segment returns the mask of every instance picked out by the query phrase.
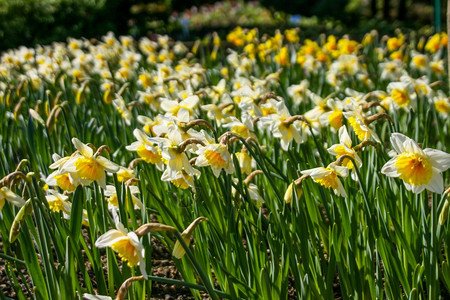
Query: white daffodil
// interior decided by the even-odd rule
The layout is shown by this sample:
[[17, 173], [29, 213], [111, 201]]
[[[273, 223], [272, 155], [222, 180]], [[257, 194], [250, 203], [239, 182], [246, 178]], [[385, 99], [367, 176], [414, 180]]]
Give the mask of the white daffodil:
[[208, 143], [206, 146], [200, 148], [196, 153], [198, 156], [195, 163], [196, 166], [201, 167], [210, 166], [215, 176], [218, 178], [222, 169], [228, 174], [232, 174], [235, 170], [233, 162], [231, 155], [228, 150], [227, 146], [221, 143], [217, 143], [203, 131], [203, 132]]
[[113, 173], [119, 172], [119, 166], [104, 157], [98, 155], [94, 155], [93, 149], [80, 141], [76, 138], [72, 138], [72, 142], [79, 153], [69, 159], [61, 168], [60, 173], [75, 173], [79, 176], [81, 184], [87, 185], [95, 181], [103, 188], [106, 188], [106, 171]]
[[47, 195], [45, 196], [49, 206], [50, 210], [57, 212], [63, 211], [64, 214], [70, 215], [72, 206], [72, 203], [68, 201], [69, 196], [58, 193], [56, 190], [53, 190], [49, 189]]
[[6, 200], [18, 207], [22, 207], [25, 203], [25, 200], [21, 197], [10, 190], [9, 188], [5, 187], [1, 187], [0, 190], [0, 211], [1, 211], [5, 203], [5, 199]]
[[406, 188], [414, 193], [420, 193], [425, 189], [439, 194], [443, 193], [444, 188], [443, 179], [441, 173], [446, 171], [450, 166], [450, 154], [438, 150], [427, 148], [422, 150], [415, 141], [400, 133], [393, 133], [390, 138], [393, 148], [397, 154], [383, 166], [381, 172], [390, 177], [397, 177], [403, 180]]
[[302, 127], [300, 120], [295, 120], [289, 121], [291, 116], [286, 106], [283, 101], [275, 103], [276, 110], [277, 112], [266, 117], [260, 118], [260, 122], [264, 125], [268, 127], [269, 131], [272, 132], [273, 136], [281, 139], [281, 148], [285, 151], [287, 151], [293, 138], [297, 143], [302, 143], [304, 139], [300, 132]]
[[171, 180], [176, 178], [179, 171], [184, 170], [188, 175], [195, 176], [195, 171], [189, 162], [188, 157], [184, 151], [181, 151], [179, 145], [184, 141], [178, 127], [173, 124], [168, 126], [168, 130], [167, 137], [165, 138], [156, 137], [152, 138], [148, 138], [148, 142], [157, 144], [161, 150], [161, 154], [163, 158], [167, 161], [167, 179]]
[[[117, 194], [115, 186], [111, 185], [107, 185], [104, 194], [107, 198], [108, 205], [113, 206], [116, 208], [120, 207], [119, 206]], [[129, 186], [132, 202], [134, 204], [134, 208], [137, 209], [143, 209], [143, 203], [135, 195], [140, 193], [139, 188], [136, 186]], [[125, 205], [128, 206], [128, 193], [126, 196], [126, 201], [127, 201]]]
[[417, 96], [416, 95], [414, 86], [412, 83], [402, 82], [391, 82], [387, 87], [387, 91], [392, 98], [393, 102], [397, 107], [404, 108], [412, 108], [416, 105], [415, 101]]
[[[342, 156], [345, 155], [352, 157], [356, 163], [358, 168], [362, 167], [362, 162], [360, 158], [356, 152], [352, 147], [352, 141], [349, 135], [345, 126], [342, 126], [339, 130], [339, 144], [336, 144], [328, 148], [328, 152], [333, 155], [338, 159]], [[357, 180], [356, 174], [353, 163], [350, 159], [346, 158], [342, 161], [342, 166], [346, 167], [350, 170], [352, 170], [352, 179]]]
[[116, 222], [116, 229], [112, 229], [107, 232], [98, 238], [95, 244], [96, 247], [101, 248], [111, 247], [115, 252], [117, 252], [122, 261], [126, 261], [129, 267], [133, 267], [139, 265], [142, 274], [144, 278], [148, 278], [147, 273], [145, 269], [145, 260], [144, 262], [145, 251], [143, 246], [135, 232], [129, 232], [120, 222]]
[[147, 139], [150, 138], [142, 131], [139, 129], [134, 129], [133, 134], [137, 140], [130, 145], [125, 147], [128, 151], [136, 151], [140, 158], [142, 158], [145, 162], [153, 164], [157, 167], [158, 170], [162, 171], [164, 168], [164, 164], [162, 159], [161, 150]]
[[161, 108], [169, 114], [167, 115], [175, 116], [182, 122], [186, 122], [190, 121], [193, 116], [195, 115], [194, 111], [199, 101], [199, 97], [196, 95], [192, 95], [179, 102], [174, 100], [170, 100], [166, 99], [161, 102]]
[[346, 192], [338, 176], [344, 177], [348, 177], [348, 168], [343, 166], [339, 166], [334, 164], [330, 164], [327, 168], [321, 167], [301, 171], [301, 173], [305, 175], [309, 175], [313, 180], [326, 188], [332, 188], [335, 194], [340, 196], [347, 197]]
[[80, 183], [80, 179], [78, 175], [74, 172], [70, 172], [62, 173], [61, 170], [64, 165], [69, 161], [71, 157], [69, 156], [61, 158], [58, 154], [54, 153], [52, 157], [55, 162], [48, 167], [51, 169], [58, 169], [49, 175], [45, 180], [47, 185], [52, 186], [57, 186], [65, 191], [69, 192], [73, 192]]

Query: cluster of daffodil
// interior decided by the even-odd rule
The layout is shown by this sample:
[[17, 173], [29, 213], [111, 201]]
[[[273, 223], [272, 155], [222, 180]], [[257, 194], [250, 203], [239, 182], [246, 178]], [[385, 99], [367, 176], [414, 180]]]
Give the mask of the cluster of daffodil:
[[[435, 128], [444, 135], [448, 132], [450, 103], [442, 81], [448, 76], [445, 69], [447, 34], [439, 34], [415, 41], [398, 32], [394, 37], [379, 37], [376, 31], [366, 34], [361, 43], [346, 37], [320, 36], [318, 40], [301, 40], [298, 28], [261, 36], [257, 31], [238, 28], [228, 34], [226, 41], [235, 46], [224, 54], [220, 38], [216, 33], [188, 47], [165, 36], [136, 40], [128, 36], [116, 37], [110, 32], [101, 41], [70, 39], [65, 43], [11, 50], [2, 54], [0, 64], [0, 103], [6, 123], [22, 128], [35, 119], [44, 129], [45, 135], [61, 152], [52, 155], [53, 163], [43, 167], [45, 159], [35, 164], [43, 175], [41, 187], [46, 191], [47, 210], [58, 213], [65, 219], [72, 220], [75, 191], [85, 189], [100, 193], [107, 204], [109, 213], [100, 230], [96, 227], [91, 233], [98, 248], [110, 247], [131, 267], [139, 266], [143, 279], [148, 279], [143, 238], [149, 232], [174, 231], [175, 227], [148, 222], [145, 194], [152, 188], [143, 189], [143, 182], [151, 184], [148, 173], [157, 174], [167, 192], [198, 196], [213, 182], [223, 193], [233, 195], [228, 204], [238, 206], [250, 199], [252, 208], [268, 208], [277, 213], [281, 204], [294, 209], [294, 190], [298, 200], [302, 195], [304, 181], [308, 179], [322, 192], [330, 189], [341, 199], [352, 199], [352, 193], [366, 184], [360, 170], [372, 175], [378, 173], [403, 180], [406, 190], [418, 195], [425, 190], [441, 195], [448, 184], [442, 175], [450, 168], [450, 155], [443, 151], [425, 148], [403, 133], [413, 136], [409, 126], [415, 126], [414, 139], [446, 150], [446, 136], [431, 140], [416, 130]], [[16, 207], [27, 207], [25, 199], [35, 199], [28, 191], [37, 178], [16, 171], [0, 182], [0, 211], [7, 200]], [[96, 130], [117, 133], [117, 137], [100, 138], [92, 135], [92, 143], [108, 140], [110, 147], [82, 143], [81, 136], [69, 128], [71, 119], [89, 120], [89, 124], [100, 123]], [[181, 259], [190, 243], [194, 228], [207, 219], [199, 214], [195, 202], [195, 219], [173, 246], [173, 256]], [[272, 174], [283, 183], [285, 203], [267, 204], [268, 186], [274, 186]], [[290, 165], [284, 161], [294, 162], [306, 144], [314, 146], [307, 162]], [[24, 177], [23, 196], [15, 194], [12, 182], [15, 177]], [[93, 219], [88, 207], [82, 207], [81, 222], [88, 227]], [[377, 169], [364, 163], [376, 155], [382, 157], [384, 166]], [[122, 211], [120, 184], [125, 191], [125, 210], [133, 214], [132, 221]], [[67, 152], [67, 146], [55, 137], [73, 141], [74, 152]], [[441, 219], [445, 222], [449, 204], [442, 205]], [[0, 170], [10, 169], [1, 156]], [[289, 169], [280, 171], [272, 160]], [[106, 150], [117, 164], [102, 155]], [[10, 229], [17, 238], [17, 225]], [[106, 232], [108, 224], [116, 227]], [[48, 149], [54, 149], [50, 141]]]

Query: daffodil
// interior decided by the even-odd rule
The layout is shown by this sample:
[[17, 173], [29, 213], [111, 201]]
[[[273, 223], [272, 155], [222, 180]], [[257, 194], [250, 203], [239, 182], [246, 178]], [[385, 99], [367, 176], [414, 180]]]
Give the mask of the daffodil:
[[332, 188], [335, 194], [340, 196], [347, 197], [346, 192], [338, 176], [343, 177], [348, 177], [348, 168], [343, 166], [339, 166], [331, 163], [328, 167], [324, 168], [325, 167], [320, 167], [301, 171], [302, 174], [310, 176], [313, 180], [326, 188]]
[[58, 154], [54, 153], [52, 157], [55, 162], [48, 167], [51, 169], [59, 169], [52, 173], [47, 177], [45, 181], [48, 186], [57, 186], [63, 190], [69, 192], [73, 192], [80, 183], [80, 179], [76, 172], [61, 172], [62, 167], [70, 160], [71, 156], [63, 157], [61, 158]]
[[25, 203], [25, 200], [20, 196], [11, 191], [8, 187], [1, 187], [0, 190], [0, 212], [3, 207], [5, 203], [5, 199], [6, 200], [18, 207], [22, 207]]
[[399, 133], [393, 133], [390, 139], [394, 150], [397, 154], [383, 166], [381, 172], [390, 177], [397, 177], [403, 180], [406, 188], [414, 193], [420, 193], [425, 189], [439, 194], [443, 193], [444, 188], [443, 179], [441, 173], [446, 171], [450, 166], [450, 154], [446, 153], [442, 151], [428, 148], [422, 149], [415, 141], [404, 135]]
[[285, 151], [287, 151], [291, 142], [293, 139], [298, 143], [302, 143], [304, 139], [301, 128], [301, 122], [303, 121], [298, 120], [291, 116], [284, 102], [282, 101], [275, 104], [276, 109], [276, 113], [260, 119], [261, 123], [268, 127], [269, 131], [272, 132], [273, 136], [281, 139], [281, 148]]
[[[352, 147], [352, 141], [349, 135], [345, 126], [342, 126], [339, 130], [339, 144], [336, 144], [328, 148], [328, 152], [333, 155], [338, 159], [344, 155], [351, 157], [355, 160], [358, 168], [362, 167], [362, 162], [360, 158], [356, 152]], [[343, 158], [342, 165], [352, 171], [352, 179], [357, 180], [356, 174], [354, 168], [353, 162], [347, 158]]]
[[[104, 194], [109, 205], [115, 207], [115, 208], [119, 208], [119, 206], [117, 194], [115, 186], [111, 185], [107, 185]], [[129, 186], [132, 202], [134, 204], [134, 208], [137, 209], [142, 209], [143, 207], [143, 203], [135, 195], [140, 193], [139, 188], [136, 186]], [[125, 205], [128, 207], [128, 192], [126, 196], [126, 201], [127, 201]]]
[[450, 101], [448, 97], [441, 91], [438, 91], [437, 95], [436, 96], [432, 98], [436, 111], [437, 112], [444, 118], [448, 117], [450, 113]]
[[128, 151], [136, 151], [140, 158], [142, 158], [145, 162], [153, 164], [157, 167], [158, 170], [162, 171], [164, 168], [164, 164], [162, 159], [161, 150], [147, 139], [150, 138], [143, 132], [138, 129], [133, 130], [133, 134], [137, 140], [130, 145], [125, 147]]
[[363, 115], [358, 109], [354, 109], [354, 110], [346, 112], [344, 112], [344, 116], [346, 117], [349, 124], [353, 129], [354, 133], [357, 135], [359, 140], [361, 141], [365, 141], [372, 137], [378, 142], [380, 142], [380, 140], [378, 136], [375, 131], [371, 128]]
[[71, 211], [72, 204], [68, 200], [69, 196], [58, 193], [56, 190], [51, 190], [48, 190], [48, 194], [45, 196], [48, 204], [51, 211], [58, 212], [62, 211], [65, 214], [70, 215]]
[[115, 173], [119, 171], [120, 167], [106, 158], [94, 153], [92, 148], [83, 143], [76, 138], [71, 139], [78, 152], [75, 156], [70, 158], [61, 168], [60, 173], [76, 173], [80, 179], [80, 181], [83, 185], [87, 185], [95, 181], [103, 188], [106, 188], [106, 176], [105, 171]]
[[[204, 217], [199, 217], [190, 224], [181, 234], [181, 236], [186, 245], [189, 246], [194, 229], [203, 221], [209, 220]], [[174, 246], [172, 254], [175, 258], [180, 259], [184, 256], [185, 252], [185, 250], [179, 241], [177, 240]]]
[[107, 232], [98, 238], [96, 242], [95, 241], [95, 246], [99, 248], [104, 248], [109, 247], [117, 252], [122, 261], [127, 262], [129, 267], [133, 267], [139, 265], [142, 275], [147, 279], [147, 273], [145, 269], [145, 263], [144, 258], [145, 254], [145, 250], [136, 233], [132, 231], [130, 233], [120, 222], [116, 222], [116, 229], [112, 229]]
[[239, 163], [240, 169], [241, 169], [241, 173], [249, 175], [252, 171], [252, 164], [254, 160], [251, 157], [248, 153], [248, 152], [243, 150], [243, 151], [235, 153], [235, 155]]
[[215, 176], [218, 178], [222, 169], [228, 174], [232, 174], [235, 170], [233, 162], [231, 155], [228, 150], [227, 146], [221, 143], [214, 143], [213, 141], [205, 146], [200, 148], [196, 153], [198, 156], [195, 163], [196, 166], [201, 167], [210, 166]]
[[166, 99], [161, 102], [161, 108], [165, 111], [170, 115], [175, 116], [182, 122], [186, 122], [190, 121], [195, 114], [194, 110], [199, 102], [199, 97], [196, 95], [192, 95], [179, 102], [174, 100], [170, 100]]
[[166, 138], [156, 137], [146, 139], [151, 143], [156, 143], [161, 150], [161, 154], [163, 158], [167, 163], [167, 169], [165, 170], [168, 179], [175, 179], [179, 171], [183, 170], [188, 174], [192, 176], [195, 175], [195, 171], [189, 162], [188, 157], [184, 150], [179, 147], [184, 141], [182, 137], [181, 133], [179, 129], [176, 125], [172, 124], [168, 126], [168, 132]]
[[387, 87], [387, 91], [393, 99], [393, 103], [398, 107], [403, 108], [408, 108], [415, 107], [415, 103], [416, 97], [415, 89], [413, 84], [404, 82], [391, 82]]

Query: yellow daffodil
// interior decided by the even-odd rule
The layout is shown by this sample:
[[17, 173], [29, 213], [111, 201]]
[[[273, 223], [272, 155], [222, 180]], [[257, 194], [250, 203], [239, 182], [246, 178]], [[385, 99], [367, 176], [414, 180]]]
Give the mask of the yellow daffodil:
[[403, 180], [406, 188], [414, 193], [420, 193], [425, 189], [439, 194], [443, 193], [444, 188], [443, 179], [441, 173], [446, 171], [450, 166], [450, 154], [438, 150], [427, 148], [422, 150], [415, 141], [404, 135], [399, 133], [393, 133], [390, 138], [393, 148], [397, 154], [383, 166], [381, 172], [390, 177], [397, 177]]

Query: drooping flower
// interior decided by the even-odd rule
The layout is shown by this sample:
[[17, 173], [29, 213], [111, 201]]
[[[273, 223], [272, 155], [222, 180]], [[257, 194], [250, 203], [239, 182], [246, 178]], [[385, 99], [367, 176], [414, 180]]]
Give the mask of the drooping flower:
[[25, 202], [23, 198], [13, 192], [7, 187], [1, 187], [0, 190], [0, 212], [3, 207], [5, 203], [5, 199], [6, 200], [10, 202], [16, 206], [21, 207], [25, 204]]
[[207, 134], [206, 132], [202, 131], [204, 135], [207, 142], [206, 146], [200, 148], [196, 153], [198, 156], [195, 163], [196, 166], [201, 167], [210, 166], [215, 176], [219, 178], [222, 168], [228, 174], [232, 174], [235, 170], [234, 166], [233, 161], [226, 145], [221, 143], [215, 143], [214, 139]]
[[[181, 237], [188, 247], [189, 246], [191, 237], [195, 228], [203, 221], [207, 221], [208, 219], [204, 217], [199, 217], [192, 222], [181, 234]], [[176, 244], [175, 242], [174, 248], [172, 254], [175, 258], [180, 259], [184, 256], [185, 252], [185, 250], [179, 241], [177, 240]]]
[[96, 247], [101, 248], [111, 247], [114, 251], [118, 253], [119, 257], [128, 264], [129, 267], [133, 267], [139, 265], [142, 275], [147, 279], [147, 273], [145, 269], [145, 263], [144, 258], [145, 254], [145, 250], [136, 233], [132, 231], [130, 233], [120, 222], [116, 222], [117, 229], [112, 229], [107, 232], [98, 238], [95, 244]]
[[285, 151], [287, 151], [291, 142], [293, 139], [298, 143], [302, 143], [304, 139], [302, 132], [301, 121], [291, 116], [284, 102], [280, 101], [275, 104], [276, 109], [276, 113], [261, 118], [260, 121], [263, 125], [268, 127], [269, 131], [272, 132], [273, 136], [281, 139], [281, 148]]
[[71, 157], [69, 156], [61, 158], [58, 154], [54, 153], [52, 157], [55, 162], [48, 167], [51, 169], [58, 169], [50, 174], [45, 180], [47, 185], [52, 186], [57, 186], [65, 191], [69, 192], [73, 192], [80, 183], [80, 179], [76, 172], [68, 172], [64, 173], [60, 170]]
[[406, 188], [414, 193], [419, 193], [426, 189], [433, 192], [441, 194], [444, 189], [443, 179], [441, 173], [446, 171], [450, 166], [450, 154], [446, 153], [442, 151], [428, 148], [422, 149], [415, 141], [404, 135], [399, 133], [393, 133], [390, 138], [393, 148], [397, 154], [383, 166], [381, 172], [390, 177], [397, 177], [403, 180]]
[[[115, 208], [119, 208], [119, 206], [117, 194], [115, 186], [111, 185], [107, 185], [104, 194], [107, 198], [106, 199], [109, 205], [115, 207]], [[143, 203], [134, 195], [140, 193], [139, 188], [136, 186], [129, 186], [132, 202], [134, 204], [134, 208], [137, 209], [142, 209], [143, 207]], [[128, 207], [128, 195], [127, 193], [125, 202], [126, 201], [125, 205]]]
[[346, 192], [338, 176], [344, 177], [348, 177], [348, 168], [341, 166], [336, 165], [332, 163], [328, 167], [324, 168], [325, 167], [320, 167], [302, 171], [300, 172], [304, 175], [309, 175], [313, 180], [326, 188], [332, 188], [335, 194], [340, 196], [347, 197]]
[[[360, 158], [356, 152], [352, 147], [352, 141], [349, 135], [345, 126], [342, 126], [339, 130], [339, 144], [336, 144], [327, 149], [330, 154], [334, 155], [338, 160], [341, 156], [346, 155], [352, 157], [356, 163], [358, 168], [362, 166], [362, 162]], [[342, 165], [350, 170], [354, 170], [354, 166], [352, 161], [347, 158], [343, 158]], [[352, 178], [356, 181], [356, 173], [352, 171]]]
[[133, 134], [137, 140], [130, 145], [125, 147], [128, 151], [136, 151], [139, 156], [147, 163], [155, 164], [158, 170], [163, 171], [164, 165], [161, 154], [161, 150], [150, 142], [148, 140], [149, 137], [142, 131], [138, 129], [133, 130]]

